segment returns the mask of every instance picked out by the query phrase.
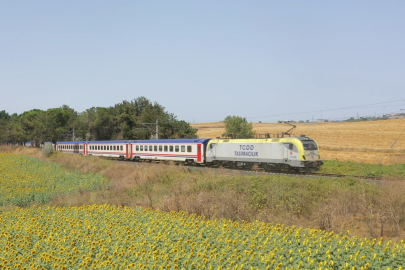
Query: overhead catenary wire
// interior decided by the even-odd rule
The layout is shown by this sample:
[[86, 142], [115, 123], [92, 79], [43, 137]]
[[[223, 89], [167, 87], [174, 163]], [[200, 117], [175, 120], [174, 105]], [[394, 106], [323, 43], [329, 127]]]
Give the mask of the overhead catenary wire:
[[[302, 115], [310, 113], [321, 113], [331, 111], [347, 110], [351, 109], [362, 108], [362, 109], [367, 108], [378, 108], [385, 107], [400, 106], [404, 106], [404, 104], [389, 105], [379, 106], [374, 106], [377, 105], [386, 104], [396, 102], [405, 102], [404, 98], [403, 99], [395, 100], [376, 103], [366, 104], [353, 106], [345, 107], [330, 109], [321, 109], [310, 111], [305, 111], [289, 113], [273, 114], [269, 115], [255, 116], [251, 116], [245, 117], [246, 119], [259, 118], [275, 117], [279, 116], [298, 115]], [[222, 121], [222, 120], [215, 119], [217, 120], [197, 121], [197, 123], [215, 122]], [[343, 117], [344, 118], [333, 118], [336, 119], [348, 119]], [[384, 114], [388, 114], [390, 113], [386, 113]], [[193, 122], [195, 122], [194, 119]]]

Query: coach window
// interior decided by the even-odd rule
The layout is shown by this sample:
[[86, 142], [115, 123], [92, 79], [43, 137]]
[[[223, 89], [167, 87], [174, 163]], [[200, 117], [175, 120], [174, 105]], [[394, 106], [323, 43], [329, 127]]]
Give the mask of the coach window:
[[293, 150], [293, 144], [289, 144], [289, 150]]
[[156, 144], [154, 147], [154, 151], [157, 152], [157, 148], [158, 149]]
[[149, 147], [149, 151], [151, 151], [152, 153], [153, 149], [152, 151], [153, 146], [151, 144]]
[[140, 151], [143, 151], [143, 145], [140, 146]]
[[192, 152], [192, 146], [187, 146], [187, 152]]
[[123, 150], [123, 146], [121, 144], [120, 149], [122, 152]]
[[162, 150], [162, 145], [159, 145], [159, 152], [162, 152], [163, 148]]
[[139, 150], [139, 146], [137, 144], [136, 146], [136, 152], [140, 151]]
[[113, 150], [112, 145], [110, 145], [110, 149], [108, 150], [112, 151]]
[[172, 152], [173, 152], [173, 145], [170, 145], [169, 147], [169, 151]]
[[168, 146], [166, 144], [164, 147], [164, 152], [168, 152]]
[[175, 147], [175, 152], [179, 152], [179, 146], [177, 144]]
[[185, 152], [185, 146], [183, 146], [185, 145], [181, 146], [181, 152]]

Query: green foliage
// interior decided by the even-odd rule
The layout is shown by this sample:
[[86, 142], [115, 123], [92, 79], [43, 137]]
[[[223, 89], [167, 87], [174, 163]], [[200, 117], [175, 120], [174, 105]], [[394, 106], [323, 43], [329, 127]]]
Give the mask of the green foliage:
[[47, 163], [31, 157], [8, 154], [0, 154], [0, 183], [1, 187], [0, 194], [0, 205], [12, 205], [25, 206], [34, 203], [43, 203], [47, 202], [54, 196], [61, 194], [73, 193], [79, 190], [93, 190], [108, 183], [106, 179], [99, 175], [89, 174], [85, 175], [79, 172], [69, 172], [63, 169], [61, 165], [51, 163]]
[[55, 151], [53, 145], [49, 144], [45, 144], [43, 148], [42, 147], [42, 152], [45, 156], [50, 157]]
[[165, 111], [164, 107], [155, 102], [152, 104], [149, 100], [144, 97], [140, 97], [129, 102], [125, 101], [112, 107], [105, 108], [101, 107], [93, 107], [81, 113], [79, 113], [65, 105], [59, 108], [54, 108], [44, 111], [35, 109], [18, 115], [9, 115], [4, 111], [0, 111], [0, 143], [5, 142], [15, 143], [20, 142], [31, 142], [42, 143], [46, 141], [57, 142], [55, 141], [73, 140], [73, 129], [75, 132], [75, 140], [105, 140], [128, 139], [149, 139], [155, 135], [155, 126], [151, 126], [151, 129], [144, 129], [143, 123], [155, 123], [157, 119], [159, 122], [159, 138], [196, 138], [197, 129], [192, 128], [189, 124], [184, 121], [177, 120], [176, 116]]
[[348, 161], [326, 160], [325, 159], [324, 164], [321, 168], [320, 173], [330, 173], [350, 175], [368, 176], [383, 177], [389, 176], [405, 178], [405, 164], [388, 165], [378, 164], [374, 164], [360, 163]]
[[227, 134], [232, 134], [237, 138], [252, 138], [255, 136], [255, 132], [253, 130], [253, 124], [247, 122], [246, 118], [244, 118], [237, 116], [227, 116], [224, 120], [225, 126], [225, 130]]

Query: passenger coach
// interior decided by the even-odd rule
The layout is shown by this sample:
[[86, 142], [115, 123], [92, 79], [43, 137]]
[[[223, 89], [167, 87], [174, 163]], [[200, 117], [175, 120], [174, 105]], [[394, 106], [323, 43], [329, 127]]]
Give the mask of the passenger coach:
[[87, 154], [87, 150], [86, 148], [87, 142], [85, 141], [65, 141], [67, 142], [61, 141], [63, 142], [57, 142], [56, 145], [56, 151], [62, 152], [65, 153], [73, 153], [86, 155]]
[[87, 155], [102, 156], [110, 157], [125, 158], [129, 159], [131, 155], [130, 148], [131, 150], [130, 143], [132, 141], [124, 140], [118, 140], [114, 141], [89, 141], [87, 142], [87, 146], [88, 150]]
[[172, 161], [190, 163], [205, 163], [205, 150], [209, 139], [164, 139], [162, 140], [139, 140], [131, 142], [131, 157], [135, 160], [153, 160]]

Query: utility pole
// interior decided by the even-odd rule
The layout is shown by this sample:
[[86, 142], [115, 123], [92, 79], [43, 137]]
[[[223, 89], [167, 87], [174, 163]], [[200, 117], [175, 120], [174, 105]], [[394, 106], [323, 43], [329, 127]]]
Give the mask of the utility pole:
[[[156, 132], [156, 139], [160, 138], [159, 137], [158, 132], [159, 134], [159, 123], [157, 119], [156, 122], [157, 123], [139, 123], [143, 126], [145, 127], [141, 128], [135, 128], [138, 130], [150, 130], [154, 132]], [[147, 125], [156, 125], [156, 130], [154, 130]]]
[[158, 140], [159, 128], [158, 120], [156, 120], [156, 140]]
[[75, 131], [73, 127], [72, 138], [73, 136], [73, 141], [75, 141]]

